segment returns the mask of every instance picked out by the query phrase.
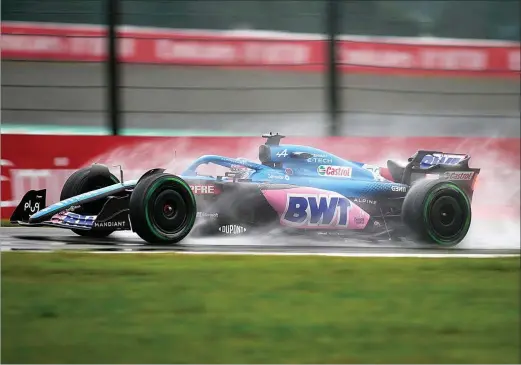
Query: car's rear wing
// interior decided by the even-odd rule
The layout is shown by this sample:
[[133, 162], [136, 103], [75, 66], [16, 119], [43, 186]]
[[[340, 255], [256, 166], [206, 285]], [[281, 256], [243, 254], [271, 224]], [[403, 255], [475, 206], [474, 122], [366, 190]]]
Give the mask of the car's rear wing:
[[452, 166], [460, 166], [469, 168], [470, 155], [464, 154], [446, 153], [439, 151], [420, 150], [407, 160], [414, 165], [418, 165], [423, 168], [429, 168], [433, 166], [443, 165]]
[[392, 161], [388, 161], [389, 170], [395, 182], [400, 182], [411, 186], [415, 181], [427, 178], [434, 179], [442, 179], [451, 181], [462, 187], [471, 197], [474, 190], [475, 183], [480, 172], [480, 168], [471, 168], [469, 165], [470, 155], [428, 150], [420, 150], [408, 159], [408, 164], [404, 167], [398, 165]]

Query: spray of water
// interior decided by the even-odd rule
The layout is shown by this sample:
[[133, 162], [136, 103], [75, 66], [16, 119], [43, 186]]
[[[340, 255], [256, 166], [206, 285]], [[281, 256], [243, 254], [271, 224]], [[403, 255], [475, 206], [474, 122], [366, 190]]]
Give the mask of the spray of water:
[[[512, 249], [520, 249], [520, 170], [519, 161], [513, 156], [506, 152], [499, 151], [497, 140], [491, 138], [478, 142], [474, 139], [470, 138], [461, 141], [458, 145], [453, 145], [446, 147], [442, 145], [420, 146], [409, 146], [411, 152], [416, 149], [432, 149], [450, 153], [468, 153], [471, 157], [470, 166], [481, 168], [478, 181], [476, 185], [472, 203], [473, 219], [470, 230], [466, 238], [458, 247], [463, 248], [475, 249], [479, 248]], [[381, 166], [385, 166], [387, 159], [392, 159], [405, 165], [408, 159], [403, 153], [390, 148], [384, 155], [375, 162]]]
[[485, 144], [479, 147], [487, 153], [481, 153], [475, 163], [481, 169], [473, 200], [474, 219], [466, 239], [461, 243], [460, 248], [520, 248], [520, 168], [518, 162], [509, 159], [490, 147], [492, 140]]
[[[465, 152], [473, 156], [470, 167], [480, 167], [481, 171], [473, 202], [474, 217], [469, 234], [459, 247], [464, 248], [520, 248], [520, 173], [519, 162], [510, 159], [493, 148], [493, 138], [487, 143], [478, 145], [470, 138], [455, 147], [437, 149], [447, 152]], [[120, 164], [125, 171], [125, 179], [137, 178], [148, 169], [155, 167], [165, 168], [169, 172], [179, 174], [200, 155], [222, 151], [222, 144], [215, 140], [206, 146], [204, 151], [194, 149], [191, 138], [170, 140], [153, 140], [129, 146], [118, 147], [107, 153], [89, 160], [86, 165], [96, 161], [111, 166]], [[225, 155], [232, 157], [241, 157], [257, 161], [259, 139], [239, 138], [233, 140], [233, 146], [227, 146]], [[388, 158], [405, 163], [409, 156], [392, 148], [378, 151], [378, 158], [371, 162], [384, 167]], [[214, 176], [223, 173], [217, 166], [205, 166], [197, 172]], [[343, 150], [340, 145], [330, 147], [341, 157], [350, 158], [349, 153], [343, 154], [337, 152]], [[365, 148], [368, 156], [372, 151], [372, 146], [356, 146], [360, 155], [360, 148]], [[425, 148], [435, 148], [431, 146], [410, 146], [411, 150]]]

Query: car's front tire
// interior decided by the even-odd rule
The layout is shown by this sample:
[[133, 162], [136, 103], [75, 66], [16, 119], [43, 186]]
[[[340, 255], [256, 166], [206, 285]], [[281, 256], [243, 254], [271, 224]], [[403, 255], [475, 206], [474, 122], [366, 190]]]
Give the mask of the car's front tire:
[[190, 187], [184, 180], [177, 176], [165, 173], [160, 173], [149, 176], [138, 182], [130, 198], [130, 218], [133, 230], [145, 241], [152, 244], [161, 244], [165, 245], [177, 243], [186, 237], [193, 228], [197, 214], [196, 202], [195, 197]]
[[[119, 183], [118, 178], [109, 172], [107, 167], [100, 165], [94, 165], [89, 167], [83, 168], [76, 171], [67, 179], [61, 191], [60, 200], [64, 200], [84, 193], [102, 188]], [[97, 215], [102, 210], [103, 206], [106, 202], [106, 199], [101, 199], [88, 203], [84, 204], [74, 212], [83, 215]], [[108, 236], [115, 231], [111, 230], [98, 231], [72, 229], [73, 232], [81, 236], [96, 238], [100, 238]]]

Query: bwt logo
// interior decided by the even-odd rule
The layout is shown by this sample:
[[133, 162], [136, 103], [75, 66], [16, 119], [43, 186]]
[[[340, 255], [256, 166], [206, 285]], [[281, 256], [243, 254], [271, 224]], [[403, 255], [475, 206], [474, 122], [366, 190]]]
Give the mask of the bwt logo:
[[324, 196], [314, 195], [288, 195], [286, 208], [282, 216], [283, 223], [290, 226], [301, 227], [306, 226], [323, 227], [343, 226], [347, 227], [349, 219], [349, 214], [351, 206], [350, 201], [346, 198], [338, 196], [322, 195]]
[[420, 164], [423, 165], [429, 166], [442, 164], [443, 165], [456, 165], [462, 161], [467, 155], [445, 154], [434, 154], [432, 155], [425, 155]]

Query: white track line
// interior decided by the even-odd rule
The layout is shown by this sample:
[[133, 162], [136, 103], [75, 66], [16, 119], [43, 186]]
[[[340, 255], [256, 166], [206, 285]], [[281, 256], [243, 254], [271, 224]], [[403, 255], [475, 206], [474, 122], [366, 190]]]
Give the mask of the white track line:
[[[161, 251], [137, 251], [129, 249], [124, 249], [120, 251], [67, 251], [70, 252], [75, 252], [97, 254], [146, 254], [199, 255], [245, 255], [268, 256], [316, 256], [339, 257], [358, 257], [399, 258], [493, 258], [520, 257], [521, 254], [448, 254], [442, 253], [438, 254], [434, 253], [373, 253], [302, 253], [280, 252], [217, 252], [213, 251], [203, 252], [183, 252]], [[2, 251], [30, 252], [45, 253], [58, 252], [53, 250], [13, 250], [9, 248], [7, 249], [2, 249]]]
[[[261, 253], [255, 252], [179, 252], [163, 251], [145, 252], [133, 251], [127, 250], [119, 253], [143, 253], [147, 254], [162, 253], [192, 255], [246, 255], [269, 256], [317, 256], [340, 257], [360, 257], [399, 258], [490, 258], [513, 257], [520, 257], [520, 254], [426, 254], [419, 253], [415, 254], [373, 253], [375, 254], [367, 253], [302, 253], [280, 252], [265, 252]], [[118, 253], [119, 252], [91, 252], [102, 254]]]

